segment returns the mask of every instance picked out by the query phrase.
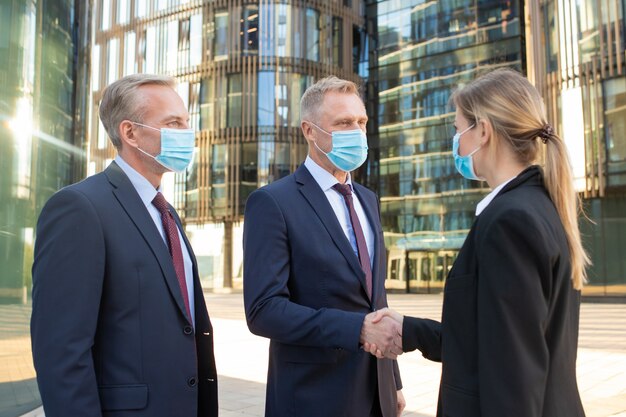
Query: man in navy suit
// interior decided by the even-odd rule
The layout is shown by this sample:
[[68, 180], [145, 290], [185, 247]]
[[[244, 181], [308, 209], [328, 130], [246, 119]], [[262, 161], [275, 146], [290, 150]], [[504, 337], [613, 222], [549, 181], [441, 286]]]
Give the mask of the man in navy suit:
[[393, 417], [401, 414], [405, 404], [396, 360], [374, 358], [362, 349], [363, 343], [380, 342], [387, 354], [401, 353], [399, 337], [402, 328], [391, 320], [382, 321], [379, 326], [373, 325], [368, 314], [387, 305], [385, 290], [386, 256], [377, 198], [374, 193], [351, 180], [350, 172], [360, 166], [367, 157], [366, 123], [368, 119], [355, 83], [328, 76], [308, 88], [301, 100], [301, 127], [309, 146], [308, 157], [295, 173], [251, 193], [246, 205], [244, 228], [244, 299], [248, 326], [252, 332], [271, 339], [265, 416]]
[[33, 306], [31, 328], [34, 365], [46, 417], [94, 417], [98, 416], [193, 417], [217, 416], [217, 382], [214, 358], [212, 329], [199, 280], [196, 260], [175, 210], [166, 202], [160, 191], [161, 176], [168, 171], [184, 171], [192, 157], [195, 135], [188, 127], [189, 115], [170, 77], [137, 74], [122, 78], [106, 88], [100, 106], [100, 118], [119, 154], [105, 171], [59, 191], [47, 202], [38, 221], [33, 270]]

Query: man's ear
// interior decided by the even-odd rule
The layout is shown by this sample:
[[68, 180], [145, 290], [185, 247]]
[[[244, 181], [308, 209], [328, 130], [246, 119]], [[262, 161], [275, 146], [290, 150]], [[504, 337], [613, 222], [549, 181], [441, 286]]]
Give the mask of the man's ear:
[[302, 121], [301, 124], [301, 128], [303, 133], [305, 137], [305, 139], [310, 140], [309, 138], [312, 136], [313, 127], [310, 123], [306, 121]]
[[127, 120], [123, 120], [119, 126], [119, 135], [121, 140], [124, 144], [128, 144], [132, 147], [137, 147], [137, 140], [134, 129], [134, 125], [131, 121]]

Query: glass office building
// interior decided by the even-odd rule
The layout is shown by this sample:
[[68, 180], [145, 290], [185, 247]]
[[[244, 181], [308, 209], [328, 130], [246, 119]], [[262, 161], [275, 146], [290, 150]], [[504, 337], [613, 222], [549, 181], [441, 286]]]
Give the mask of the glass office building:
[[201, 280], [205, 286], [214, 288], [241, 286], [243, 212], [247, 196], [255, 189], [292, 172], [305, 159], [307, 147], [300, 130], [299, 101], [305, 89], [317, 79], [330, 74], [360, 82], [358, 73], [364, 71], [367, 54], [362, 3], [358, 1], [269, 1], [97, 0], [94, 6], [95, 29], [92, 56], [92, 107], [89, 173], [101, 171], [115, 154], [97, 117], [97, 108], [104, 87], [122, 76], [136, 72], [169, 74], [179, 79], [178, 91], [188, 106], [191, 117], [191, 126], [197, 130], [197, 147], [194, 162], [186, 174], [178, 174], [166, 180], [166, 192], [184, 218], [185, 226], [198, 258]]
[[482, 72], [504, 66], [522, 70], [525, 65], [523, 4], [517, 1], [390, 1], [368, 1], [368, 15], [375, 16], [376, 31], [374, 35], [376, 40], [369, 74], [374, 98], [367, 103], [375, 124], [375, 134], [370, 136], [376, 157], [370, 159], [373, 178], [369, 184], [378, 191], [381, 201], [382, 221], [389, 253], [387, 288], [413, 292], [440, 292], [447, 274], [473, 222], [476, 203], [487, 193], [486, 183], [465, 180], [456, 172], [451, 154], [454, 114], [449, 102], [450, 95], [458, 85], [468, 82]]
[[89, 47], [85, 4], [72, 0], [0, 0], [0, 157], [0, 275], [0, 379], [0, 416], [22, 415], [40, 402], [31, 359], [29, 333], [31, 271], [36, 220], [47, 199], [60, 188], [84, 178], [86, 162], [84, 146], [85, 93], [84, 82], [88, 69], [84, 53]]
[[593, 263], [589, 271], [589, 282], [582, 294], [596, 296], [626, 296], [626, 258], [623, 254], [626, 241], [626, 26], [624, 18], [626, 11], [626, 2], [622, 0], [610, 0], [603, 2], [584, 2], [569, 0], [540, 2], [529, 9], [532, 24], [528, 45], [533, 61], [529, 60], [528, 71], [538, 88], [542, 91], [550, 117], [567, 142], [573, 164], [577, 188], [581, 193], [588, 219], [580, 219], [584, 242], [591, 255]]

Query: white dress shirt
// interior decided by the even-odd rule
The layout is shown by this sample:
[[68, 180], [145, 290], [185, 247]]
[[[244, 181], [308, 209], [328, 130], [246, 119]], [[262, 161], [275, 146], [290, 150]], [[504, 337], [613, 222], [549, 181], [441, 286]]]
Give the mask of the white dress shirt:
[[[127, 163], [117, 154], [115, 161], [127, 176], [139, 195], [149, 213], [163, 240], [169, 252], [167, 240], [163, 227], [160, 213], [156, 207], [151, 202], [162, 188], [155, 189], [150, 182]], [[189, 252], [184, 242], [180, 229], [178, 231], [184, 262], [185, 279], [187, 288], [192, 323], [195, 325], [194, 294], [193, 275], [193, 266]]]
[[[355, 254], [358, 259], [358, 251], [356, 239], [349, 216], [349, 211], [343, 196], [332, 187], [340, 182], [335, 177], [307, 156], [304, 164], [315, 180], [323, 191], [329, 202], [344, 232], [352, 247]], [[353, 192], [352, 196], [355, 210], [363, 231], [369, 255], [371, 266], [373, 270], [374, 249], [374, 235], [373, 230], [361, 204], [352, 186], [350, 174], [348, 173], [346, 184], [350, 185]]]
[[475, 211], [476, 216], [480, 215], [482, 212], [491, 202], [502, 189], [511, 181], [517, 177], [512, 177], [502, 183], [494, 189], [485, 197], [477, 204], [476, 209], [476, 213]]

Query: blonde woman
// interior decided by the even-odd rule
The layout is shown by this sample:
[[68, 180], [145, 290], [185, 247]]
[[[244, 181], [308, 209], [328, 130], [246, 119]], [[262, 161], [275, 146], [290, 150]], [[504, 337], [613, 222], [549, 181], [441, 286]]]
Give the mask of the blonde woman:
[[[442, 323], [402, 316], [390, 310], [378, 311], [376, 320], [388, 315], [403, 323], [402, 344], [404, 352], [420, 349], [426, 358], [442, 361], [442, 374], [438, 411], [438, 416], [529, 417], [584, 416], [576, 381], [576, 365], [580, 296], [589, 260], [582, 246], [577, 220], [577, 200], [565, 144], [547, 121], [541, 97], [527, 79], [512, 70], [501, 69], [486, 74], [455, 92], [452, 99], [456, 109], [453, 155], [458, 172], [467, 178], [485, 180], [493, 191], [479, 203], [476, 209], [477, 216], [445, 284]], [[534, 164], [545, 149], [545, 162], [542, 168]], [[366, 349], [380, 356], [385, 354], [369, 344]]]

